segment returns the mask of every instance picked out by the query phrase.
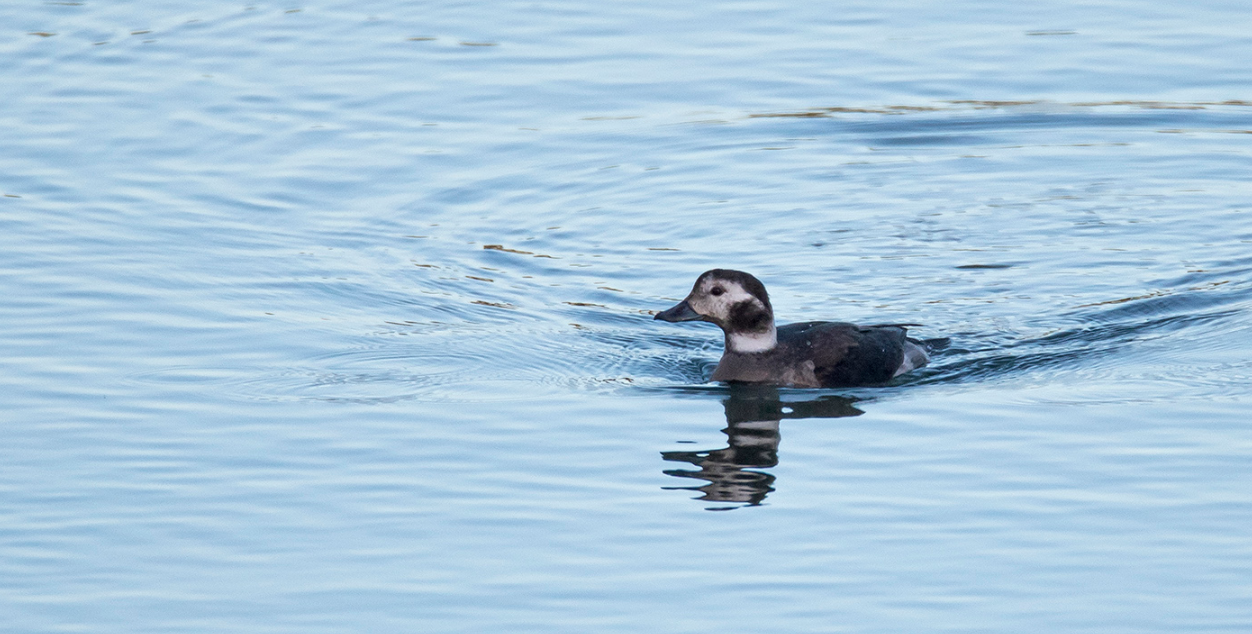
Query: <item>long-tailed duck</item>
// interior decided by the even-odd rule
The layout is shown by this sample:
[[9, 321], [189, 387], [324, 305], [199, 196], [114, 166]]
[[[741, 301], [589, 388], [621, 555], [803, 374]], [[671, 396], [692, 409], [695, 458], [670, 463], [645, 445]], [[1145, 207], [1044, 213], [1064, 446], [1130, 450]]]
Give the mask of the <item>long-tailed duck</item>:
[[704, 320], [718, 325], [725, 334], [725, 351], [712, 377], [714, 381], [751, 383], [810, 388], [879, 385], [928, 363], [929, 357], [924, 342], [907, 337], [905, 325], [860, 326], [842, 322], [805, 322], [776, 327], [772, 308], [764, 285], [752, 275], [736, 270], [714, 269], [701, 274], [690, 293], [680, 304], [655, 315], [654, 319], [672, 322]]

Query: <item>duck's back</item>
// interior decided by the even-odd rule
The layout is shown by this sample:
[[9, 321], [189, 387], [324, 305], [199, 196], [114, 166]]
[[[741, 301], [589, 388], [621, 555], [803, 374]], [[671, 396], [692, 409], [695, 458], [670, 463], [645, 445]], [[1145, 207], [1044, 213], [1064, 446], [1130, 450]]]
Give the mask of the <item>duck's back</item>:
[[845, 387], [885, 383], [894, 377], [904, 360], [907, 343], [906, 328], [898, 326], [862, 326], [841, 322], [806, 322], [779, 327], [778, 334], [780, 347], [791, 349], [812, 361], [817, 382], [824, 387]]

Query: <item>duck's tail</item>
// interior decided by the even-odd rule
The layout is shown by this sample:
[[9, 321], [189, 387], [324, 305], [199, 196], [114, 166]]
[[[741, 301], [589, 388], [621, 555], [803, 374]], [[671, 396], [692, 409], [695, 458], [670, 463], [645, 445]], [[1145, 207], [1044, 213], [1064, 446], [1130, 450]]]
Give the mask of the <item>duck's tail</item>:
[[947, 337], [924, 339], [916, 339], [910, 337], [906, 340], [923, 348], [927, 353], [931, 353], [945, 349], [951, 344], [951, 338]]

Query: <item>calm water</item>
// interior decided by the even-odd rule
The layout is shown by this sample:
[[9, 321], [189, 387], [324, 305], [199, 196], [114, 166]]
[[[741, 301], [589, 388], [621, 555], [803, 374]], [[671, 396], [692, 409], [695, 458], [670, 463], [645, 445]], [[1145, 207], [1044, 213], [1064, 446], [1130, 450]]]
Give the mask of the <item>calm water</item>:
[[[1204, 0], [1171, 9], [1146, 0], [1098, 3], [631, 3], [257, 4], [188, 9], [184, 3], [83, 1], [0, 6], [0, 423], [0, 619], [11, 632], [1244, 632], [1252, 628], [1252, 166], [1252, 22], [1243, 3]], [[651, 321], [713, 266], [748, 269], [767, 283], [780, 319], [923, 323], [916, 335], [953, 339], [932, 366], [887, 388], [832, 391], [731, 389], [706, 382], [722, 345], [715, 327]]]

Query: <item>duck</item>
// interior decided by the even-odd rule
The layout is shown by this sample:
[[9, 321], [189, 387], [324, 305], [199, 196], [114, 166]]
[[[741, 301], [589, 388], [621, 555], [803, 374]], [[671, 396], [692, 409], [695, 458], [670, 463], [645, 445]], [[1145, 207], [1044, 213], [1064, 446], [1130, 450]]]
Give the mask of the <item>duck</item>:
[[750, 273], [730, 269], [713, 269], [700, 274], [687, 297], [676, 305], [654, 315], [654, 319], [669, 322], [704, 321], [716, 324], [724, 332], [724, 352], [711, 378], [715, 382], [756, 384], [805, 388], [832, 388], [882, 385], [901, 375], [926, 365], [930, 361], [926, 342], [907, 337], [907, 327], [917, 324], [891, 324], [862, 326], [846, 322], [814, 321], [776, 326], [773, 310], [764, 284]]

